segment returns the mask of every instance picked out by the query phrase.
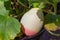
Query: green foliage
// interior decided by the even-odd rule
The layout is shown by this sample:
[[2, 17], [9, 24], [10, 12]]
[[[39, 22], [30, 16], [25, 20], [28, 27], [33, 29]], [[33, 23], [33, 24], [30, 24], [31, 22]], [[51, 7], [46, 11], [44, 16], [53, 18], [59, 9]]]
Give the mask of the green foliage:
[[19, 21], [14, 18], [10, 17], [9, 18], [9, 14], [11, 10], [11, 0], [0, 0], [0, 40], [10, 40], [15, 38], [20, 31], [20, 27], [21, 27], [19, 22], [17, 22]]
[[[54, 12], [52, 13], [52, 11], [47, 10], [48, 14], [45, 16], [45, 26], [47, 26], [45, 28], [50, 28], [51, 30], [55, 31], [57, 27], [55, 27], [59, 25], [60, 26], [59, 24], [60, 24], [60, 21], [56, 21], [56, 20], [60, 20], [60, 18], [59, 18], [60, 16], [58, 17], [58, 15], [56, 15], [56, 11], [57, 11], [57, 3], [60, 2], [60, 0], [28, 0], [29, 3], [29, 8], [35, 8], [36, 7], [40, 8], [42, 10], [43, 9], [44, 10], [44, 8], [48, 5], [45, 5], [45, 4], [49, 4], [52, 5], [53, 8], [54, 8]], [[22, 2], [22, 0], [19, 0], [20, 3], [21, 5], [21, 1], [22, 3], [25, 4]], [[24, 5], [26, 7], [26, 5]], [[49, 13], [51, 13], [49, 14]], [[50, 31], [50, 30], [48, 29]], [[24, 0], [23, 0], [24, 1]], [[50, 9], [51, 10], [51, 9]]]
[[27, 6], [28, 2], [28, 0], [16, 0], [20, 3], [22, 3]]
[[[60, 18], [59, 19], [60, 15], [56, 15], [56, 10], [57, 10], [57, 3], [60, 2], [60, 0], [15, 0], [15, 1], [14, 0], [0, 0], [0, 40], [10, 40], [10, 39], [14, 39], [18, 33], [20, 32], [21, 29], [20, 29], [21, 25], [18, 21], [17, 19], [19, 19], [19, 21], [23, 14], [25, 13], [26, 11], [28, 11], [29, 9], [37, 7], [40, 8], [42, 10], [43, 9], [43, 12], [45, 9], [44, 9], [46, 7], [46, 4], [49, 4], [53, 6], [54, 9], [53, 15], [52, 14], [48, 14], [45, 16], [45, 25], [46, 25], [46, 28], [51, 28], [51, 31], [53, 29], [56, 30], [56, 26], [60, 26], [59, 24], [60, 24]], [[48, 11], [47, 9], [48, 13], [52, 13]], [[10, 3], [13, 1], [13, 4]], [[15, 19], [17, 15], [17, 19]], [[10, 6], [13, 5], [13, 7]], [[9, 16], [12, 15], [12, 17]], [[15, 18], [13, 18], [15, 16]], [[18, 1], [16, 2], [16, 1]], [[16, 4], [14, 5], [14, 4]], [[52, 26], [50, 27], [50, 26]]]
[[45, 23], [47, 24], [55, 22], [56, 18], [56, 16], [51, 14], [47, 14], [45, 17]]
[[4, 1], [9, 1], [7, 0], [0, 0], [1, 1], [6, 2]]
[[34, 7], [38, 7], [41, 8], [39, 9], [44, 8], [44, 6], [45, 6], [43, 1], [41, 0], [28, 0], [30, 5], [30, 6]]
[[8, 16], [8, 17], [0, 15], [0, 40], [8, 40], [13, 39], [18, 35], [16, 34], [20, 32], [20, 27], [21, 27], [19, 22], [14, 18]]
[[60, 34], [57, 34], [50, 31], [53, 31], [60, 30], [59, 27], [60, 29], [60, 20], [59, 22], [60, 18], [59, 19], [60, 15], [55, 15], [49, 14], [45, 16], [45, 29], [51, 34], [56, 36], [60, 36]]
[[[9, 0], [0, 0], [0, 15], [8, 15], [10, 10], [9, 11], [10, 7], [10, 3], [11, 4]], [[7, 5], [8, 5], [8, 6], [7, 7]]]

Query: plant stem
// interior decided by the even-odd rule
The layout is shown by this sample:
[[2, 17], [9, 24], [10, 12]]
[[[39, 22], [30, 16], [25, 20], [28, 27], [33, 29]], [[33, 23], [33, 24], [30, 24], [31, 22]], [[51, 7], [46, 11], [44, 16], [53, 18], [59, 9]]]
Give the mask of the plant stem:
[[54, 0], [54, 5], [53, 3], [54, 9], [54, 15], [56, 15], [57, 8], [57, 4], [56, 0]]
[[56, 15], [57, 8], [55, 3], [54, 8], [54, 14]]
[[28, 7], [18, 0], [19, 3], [24, 7], [30, 9]]

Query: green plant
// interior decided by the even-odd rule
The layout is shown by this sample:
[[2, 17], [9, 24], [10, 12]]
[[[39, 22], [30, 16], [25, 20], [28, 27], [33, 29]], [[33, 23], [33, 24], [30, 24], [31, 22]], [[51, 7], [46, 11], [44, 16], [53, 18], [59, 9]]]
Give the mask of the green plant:
[[[57, 3], [60, 2], [60, 0], [0, 0], [0, 40], [11, 40], [11, 39], [14, 39], [20, 31], [21, 32], [21, 25], [18, 20], [20, 20], [22, 16], [25, 12], [27, 12], [29, 9], [36, 7], [40, 8], [43, 11], [47, 9], [44, 9], [46, 7], [46, 4], [49, 4], [52, 5], [53, 8], [54, 8], [54, 12], [51, 11], [51, 9], [49, 9], [47, 12], [48, 14], [45, 16], [45, 25], [49, 27], [48, 25], [50, 25], [50, 24], [53, 25], [51, 27], [53, 26], [54, 29], [54, 26], [60, 26], [59, 24], [60, 24], [60, 18], [59, 17], [60, 17], [60, 15], [58, 15], [56, 14], [56, 10], [57, 10]], [[53, 35], [55, 35], [58, 36], [59, 35], [60, 36], [60, 34], [58, 34], [58, 35], [54, 34]], [[49, 30], [47, 31], [52, 34]], [[49, 22], [47, 23], [47, 21]], [[53, 24], [52, 24], [53, 23]], [[48, 25], [47, 24], [48, 24]], [[45, 27], [46, 28], [46, 27]]]
[[[34, 8], [34, 7], [37, 7], [40, 8], [43, 11], [47, 9], [44, 9], [46, 7], [46, 4], [49, 4], [52, 5], [52, 7], [54, 8], [54, 12], [51, 11], [51, 9], [50, 9], [46, 11], [47, 12], [47, 15], [45, 16], [45, 27], [44, 28], [51, 34], [55, 36], [60, 36], [60, 34], [56, 34], [52, 32], [51, 31], [55, 30], [56, 31], [57, 29], [59, 29], [60, 26], [59, 23], [60, 24], [60, 21], [59, 20], [60, 20], [59, 16], [60, 17], [60, 15], [57, 15], [57, 3], [60, 2], [60, 0], [28, 0], [29, 3], [28, 4], [29, 4], [29, 7], [28, 8]], [[51, 27], [51, 29], [53, 29], [53, 30], [49, 30], [49, 29], [47, 29], [47, 27], [49, 28], [49, 27]], [[21, 1], [19, 1], [21, 3]], [[48, 6], [48, 5], [47, 5]], [[59, 26], [59, 27], [58, 26]]]
[[20, 26], [21, 28], [20, 24], [17, 19], [14, 18], [9, 16], [9, 14], [11, 10], [11, 0], [0, 0], [0, 40], [9, 40], [14, 39], [14, 36], [15, 38], [20, 31]]

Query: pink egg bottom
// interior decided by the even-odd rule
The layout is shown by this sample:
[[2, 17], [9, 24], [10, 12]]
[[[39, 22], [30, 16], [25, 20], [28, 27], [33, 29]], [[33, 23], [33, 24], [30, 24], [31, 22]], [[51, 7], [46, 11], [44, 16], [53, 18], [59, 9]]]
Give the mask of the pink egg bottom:
[[32, 36], [36, 34], [37, 33], [33, 31], [28, 29], [25, 29], [25, 34], [28, 36]]
[[28, 36], [32, 36], [36, 34], [38, 32], [35, 32], [31, 30], [27, 29], [29, 28], [24, 28], [24, 27], [21, 23], [22, 28], [21, 28], [23, 33], [27, 35]]

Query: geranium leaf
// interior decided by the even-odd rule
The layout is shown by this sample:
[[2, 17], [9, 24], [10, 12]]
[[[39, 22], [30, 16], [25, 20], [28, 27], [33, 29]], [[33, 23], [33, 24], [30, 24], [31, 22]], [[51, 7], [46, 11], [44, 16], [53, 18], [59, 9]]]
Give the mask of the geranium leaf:
[[20, 31], [20, 26], [21, 28], [20, 24], [15, 18], [9, 17], [4, 16], [0, 15], [0, 40], [7, 40], [14, 39]]
[[0, 15], [8, 15], [10, 10], [11, 5], [11, 1], [9, 0], [0, 0]]

